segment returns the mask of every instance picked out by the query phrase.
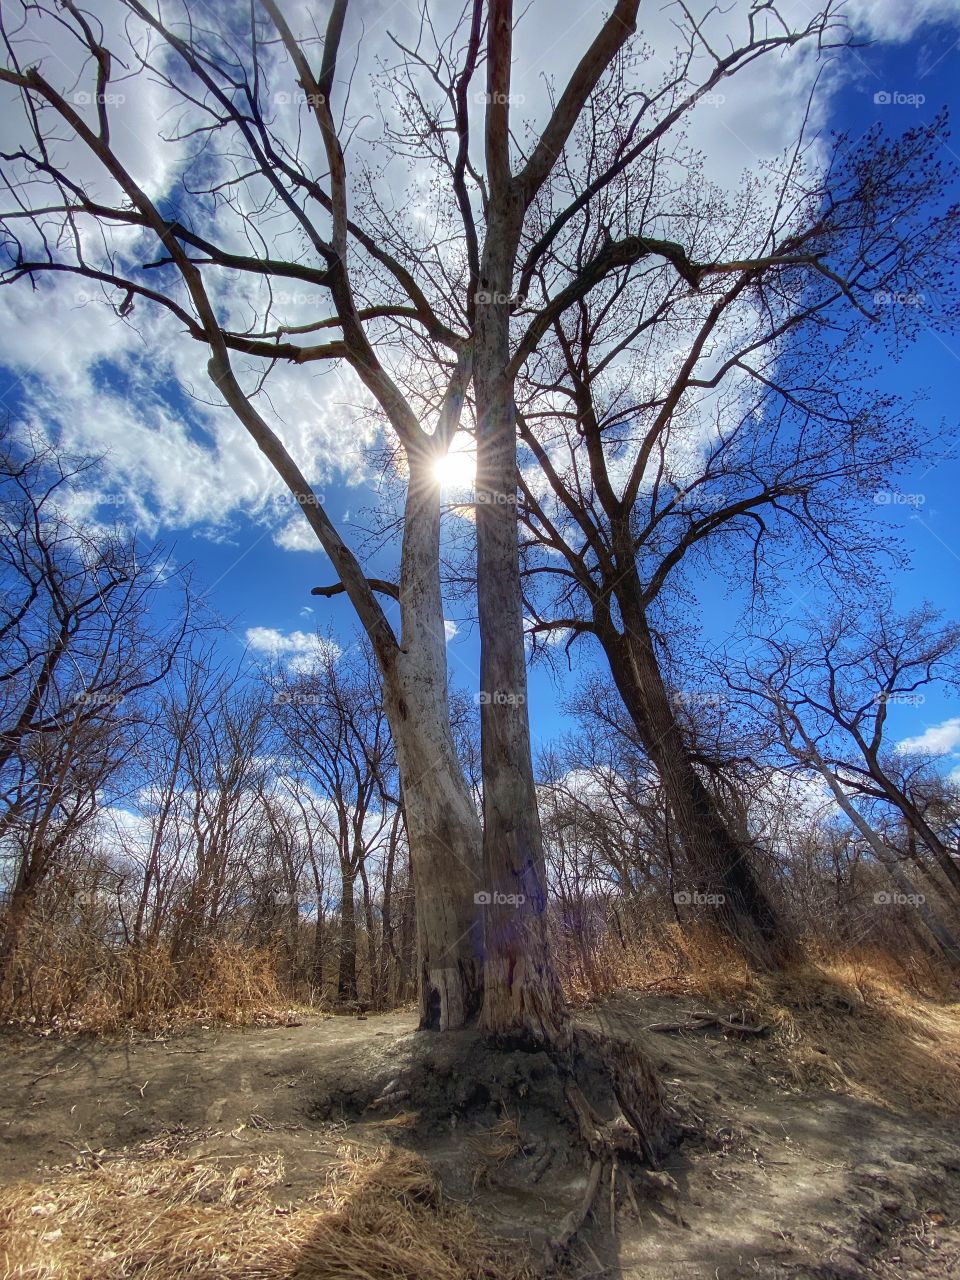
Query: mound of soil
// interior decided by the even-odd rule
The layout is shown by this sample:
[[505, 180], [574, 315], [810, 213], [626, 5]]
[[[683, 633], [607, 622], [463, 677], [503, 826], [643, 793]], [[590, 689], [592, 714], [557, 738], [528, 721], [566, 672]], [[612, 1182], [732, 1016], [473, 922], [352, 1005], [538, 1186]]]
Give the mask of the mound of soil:
[[469, 1031], [448, 1036], [416, 1032], [411, 1015], [307, 1020], [301, 1027], [196, 1030], [167, 1041], [38, 1040], [10, 1034], [0, 1040], [0, 1182], [43, 1177], [66, 1161], [90, 1162], [148, 1141], [252, 1164], [282, 1152], [285, 1181], [271, 1192], [280, 1203], [301, 1202], [321, 1188], [343, 1145], [404, 1147], [428, 1159], [450, 1198], [468, 1205], [493, 1234], [510, 1238], [537, 1257], [584, 1197], [596, 1162], [585, 1151], [567, 1100], [571, 1079], [607, 1121], [616, 1109], [607, 1062], [598, 1060], [599, 1030], [615, 1045], [644, 1045], [665, 1084], [670, 1120], [656, 1143], [657, 1170], [642, 1151], [605, 1176], [590, 1217], [559, 1266], [570, 1276], [608, 1275], [648, 1280], [732, 1280], [744, 1276], [805, 1280], [863, 1280], [880, 1275], [915, 1280], [960, 1276], [960, 1139], [955, 1124], [893, 1097], [871, 1102], [860, 1090], [823, 1087], [792, 1070], [774, 1033], [737, 1033], [734, 1016], [710, 1026], [691, 1017], [703, 1001], [623, 995], [595, 1006], [580, 1018], [580, 1049], [569, 1071], [542, 1052], [491, 1047]]

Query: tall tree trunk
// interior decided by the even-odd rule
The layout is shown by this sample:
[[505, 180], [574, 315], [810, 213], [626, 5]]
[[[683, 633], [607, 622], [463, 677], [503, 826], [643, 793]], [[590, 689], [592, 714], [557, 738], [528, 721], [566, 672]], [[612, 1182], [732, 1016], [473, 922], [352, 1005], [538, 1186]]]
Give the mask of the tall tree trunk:
[[682, 844], [690, 882], [684, 889], [716, 895], [723, 900], [713, 905], [715, 923], [748, 955], [762, 967], [775, 967], [794, 954], [794, 939], [754, 872], [750, 851], [733, 836], [717, 802], [694, 767], [689, 746], [665, 688], [644, 611], [635, 600], [619, 599], [625, 627], [622, 637], [610, 627], [603, 627], [600, 636], [615, 683], [644, 748], [656, 768]]
[[379, 957], [382, 952], [382, 939], [379, 949], [377, 944], [375, 916], [371, 891], [365, 863], [361, 862], [359, 874], [361, 879], [364, 911], [364, 921], [366, 934], [369, 999], [370, 1008], [376, 1011], [382, 1009], [383, 1003], [379, 979], [380, 975], [380, 962]]
[[391, 962], [399, 968], [399, 958], [396, 951], [394, 936], [393, 899], [394, 873], [399, 834], [404, 820], [402, 806], [398, 806], [392, 819], [383, 875], [382, 904], [382, 934], [379, 963], [378, 984], [384, 1007], [388, 1007], [392, 1002], [389, 981], [389, 975]]
[[401, 560], [401, 646], [383, 671], [385, 703], [397, 754], [415, 892], [419, 962], [420, 1026], [440, 1030], [460, 1027], [478, 1013], [482, 997], [482, 964], [475, 895], [480, 889], [481, 827], [455, 747], [449, 720], [446, 644], [439, 567], [440, 487], [429, 456], [411, 458]]
[[480, 636], [481, 742], [484, 794], [483, 866], [487, 898], [483, 913], [485, 948], [483, 1026], [490, 1032], [526, 1035], [541, 1041], [560, 1041], [566, 1032], [563, 997], [551, 963], [546, 934], [546, 875], [530, 745], [516, 497], [516, 418], [512, 384], [504, 372], [509, 360], [509, 303], [516, 227], [492, 214], [488, 227], [477, 312], [474, 364], [478, 451], [477, 492], [477, 581]]
[[311, 962], [311, 984], [315, 989], [321, 999], [323, 998], [325, 977], [324, 968], [324, 921], [319, 909], [313, 935]]
[[359, 564], [333, 526], [295, 462], [240, 389], [222, 351], [211, 360], [210, 377], [302, 507], [304, 514], [339, 574], [340, 580], [371, 641], [383, 679], [385, 705], [396, 752], [407, 817], [412, 870], [417, 902], [420, 1017], [422, 1027], [441, 1029], [460, 1027], [478, 1011], [482, 998], [482, 969], [474, 897], [480, 881], [481, 830], [450, 730], [447, 689], [446, 651], [439, 563], [440, 488], [428, 444], [418, 444], [406, 456], [410, 472], [401, 552], [400, 637], [398, 644]]
[[[417, 951], [416, 934], [416, 905], [414, 892], [408, 888], [402, 900], [398, 942], [397, 948], [399, 959], [396, 982], [397, 1002], [405, 998], [416, 980], [416, 967], [415, 960]], [[412, 884], [412, 871], [409, 879]]]
[[355, 1003], [358, 997], [357, 978], [356, 923], [355, 898], [355, 871], [352, 864], [345, 860], [341, 861], [341, 894], [338, 983], [337, 992], [339, 1004]]
[[21, 859], [16, 880], [6, 900], [0, 935], [0, 1004], [14, 998], [14, 974], [17, 951], [32, 910], [48, 862], [31, 851]]

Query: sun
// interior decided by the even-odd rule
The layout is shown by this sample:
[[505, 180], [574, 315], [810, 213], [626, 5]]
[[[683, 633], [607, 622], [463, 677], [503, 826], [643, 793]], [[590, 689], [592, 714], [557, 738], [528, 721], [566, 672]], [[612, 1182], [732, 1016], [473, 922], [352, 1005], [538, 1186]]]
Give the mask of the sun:
[[461, 434], [455, 438], [446, 456], [437, 460], [434, 466], [434, 475], [443, 488], [449, 491], [463, 491], [473, 489], [476, 472], [476, 456], [473, 441]]

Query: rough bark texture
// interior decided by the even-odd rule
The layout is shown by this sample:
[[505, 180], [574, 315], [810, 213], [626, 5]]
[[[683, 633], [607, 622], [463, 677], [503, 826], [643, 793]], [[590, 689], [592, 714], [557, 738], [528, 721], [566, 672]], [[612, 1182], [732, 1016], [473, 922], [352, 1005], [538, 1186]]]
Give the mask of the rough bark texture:
[[546, 932], [546, 875], [531, 755], [518, 542], [515, 413], [512, 384], [504, 372], [509, 359], [509, 310], [515, 223], [505, 216], [503, 226], [491, 218], [480, 283], [484, 296], [495, 299], [477, 306], [474, 378], [478, 425], [477, 520], [478, 607], [481, 639], [481, 714], [484, 803], [483, 867], [488, 900], [483, 913], [485, 948], [485, 996], [482, 1021], [485, 1029], [559, 1043], [564, 1033], [563, 999], [549, 959]]
[[412, 460], [401, 562], [401, 646], [384, 669], [385, 703], [398, 758], [416, 898], [420, 972], [420, 1025], [438, 1030], [460, 1027], [478, 1012], [482, 995], [482, 972], [475, 896], [481, 888], [481, 826], [455, 748], [448, 717], [446, 649], [439, 571], [440, 490], [427, 458]]
[[5, 907], [2, 935], [0, 939], [0, 1005], [11, 997], [14, 986], [14, 967], [19, 943], [28, 922], [36, 890], [36, 885], [21, 877], [11, 893]]
[[622, 636], [608, 629], [601, 636], [615, 682], [644, 748], [658, 772], [684, 850], [689, 880], [685, 890], [722, 896], [723, 901], [712, 906], [714, 921], [757, 965], [775, 967], [793, 954], [793, 937], [757, 878], [749, 852], [735, 839], [716, 802], [694, 767], [688, 744], [666, 691], [643, 610], [622, 608], [627, 629]]

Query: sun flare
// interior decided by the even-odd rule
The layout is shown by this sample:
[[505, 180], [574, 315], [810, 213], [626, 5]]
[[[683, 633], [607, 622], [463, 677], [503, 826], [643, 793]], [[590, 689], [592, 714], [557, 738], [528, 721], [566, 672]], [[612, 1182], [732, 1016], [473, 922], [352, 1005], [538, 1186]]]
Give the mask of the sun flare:
[[471, 489], [474, 485], [476, 470], [476, 456], [472, 442], [458, 436], [453, 443], [446, 456], [437, 460], [434, 466], [435, 476], [444, 489], [458, 491]]

